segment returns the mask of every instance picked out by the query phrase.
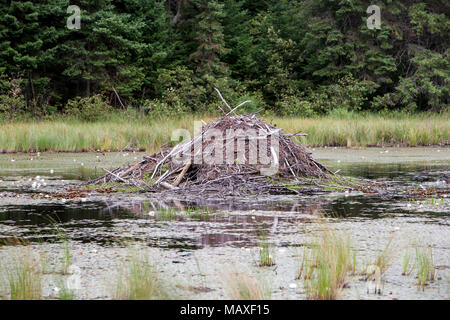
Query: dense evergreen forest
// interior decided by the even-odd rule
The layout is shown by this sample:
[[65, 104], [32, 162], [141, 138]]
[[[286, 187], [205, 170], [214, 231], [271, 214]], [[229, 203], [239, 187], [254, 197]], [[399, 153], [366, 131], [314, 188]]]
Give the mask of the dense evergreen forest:
[[[20, 117], [44, 118], [64, 113], [73, 114], [106, 111], [110, 108], [134, 110], [168, 116], [195, 112], [206, 113], [217, 112], [218, 98], [214, 91], [216, 86], [231, 103], [252, 99], [253, 103], [246, 105], [246, 111], [266, 110], [281, 115], [305, 115], [326, 114], [336, 108], [355, 111], [405, 110], [409, 112], [425, 111], [440, 112], [448, 110], [450, 79], [449, 34], [450, 25], [448, 0], [381, 0], [377, 1], [351, 0], [271, 0], [261, 1], [239, 0], [40, 0], [26, 1], [0, 0], [0, 118], [9, 119]], [[367, 27], [367, 8], [373, 3], [381, 7], [381, 27], [373, 29]], [[69, 4], [80, 7], [80, 29], [66, 27], [74, 12], [68, 10]]]

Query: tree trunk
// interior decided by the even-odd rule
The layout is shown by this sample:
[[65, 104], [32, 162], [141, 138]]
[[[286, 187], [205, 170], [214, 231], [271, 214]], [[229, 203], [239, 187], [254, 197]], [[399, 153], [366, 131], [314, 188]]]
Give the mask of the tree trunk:
[[33, 117], [36, 118], [37, 114], [37, 103], [35, 93], [34, 86], [32, 78], [31, 71], [29, 71], [29, 79], [32, 93], [33, 105]]

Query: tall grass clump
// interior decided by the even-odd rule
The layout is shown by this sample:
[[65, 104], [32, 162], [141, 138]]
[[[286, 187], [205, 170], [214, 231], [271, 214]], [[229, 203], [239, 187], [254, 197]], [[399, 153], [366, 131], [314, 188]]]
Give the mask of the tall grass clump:
[[26, 248], [15, 253], [12, 258], [12, 261], [5, 267], [6, 271], [7, 281], [9, 285], [10, 300], [37, 300], [41, 299], [42, 293], [42, 271], [39, 257], [34, 254], [29, 248]]
[[391, 237], [388, 241], [385, 246], [377, 256], [371, 265], [374, 266], [378, 267], [380, 271], [380, 275], [382, 275], [388, 270], [391, 265], [392, 261], [395, 257], [396, 252], [393, 246], [393, 237]]
[[407, 248], [404, 254], [402, 261], [402, 269], [401, 274], [404, 275], [410, 275], [414, 269], [415, 265], [416, 264], [411, 264], [413, 256], [411, 251], [410, 248]]
[[274, 249], [269, 243], [264, 233], [262, 233], [259, 251], [259, 257], [258, 266], [262, 267], [271, 266], [275, 265], [275, 257], [274, 259], [275, 254]]
[[59, 278], [55, 281], [58, 289], [57, 296], [58, 300], [74, 300], [75, 298], [75, 290], [69, 288], [65, 280], [66, 279], [64, 279]]
[[297, 279], [301, 279], [303, 277], [304, 280], [310, 280], [315, 267], [313, 254], [313, 250], [310, 249], [305, 246], [303, 251], [302, 260], [301, 260], [299, 269], [297, 275]]
[[432, 249], [430, 246], [416, 245], [415, 251], [416, 253], [416, 262], [417, 278], [417, 282], [418, 288], [424, 290], [426, 285], [431, 281], [434, 281], [436, 272], [433, 256]]
[[67, 274], [69, 273], [69, 269], [72, 263], [71, 261], [71, 257], [69, 241], [67, 235], [64, 230], [60, 227], [59, 223], [53, 218], [51, 217], [47, 217], [47, 220], [52, 224], [55, 229], [58, 236], [59, 237], [63, 247], [63, 253], [61, 259], [61, 273], [63, 274]]
[[128, 259], [119, 269], [114, 298], [119, 300], [142, 300], [163, 299], [167, 299], [169, 296], [163, 286], [156, 267], [150, 263], [148, 253], [133, 251]]
[[256, 277], [246, 272], [234, 269], [232, 272], [225, 274], [224, 279], [226, 290], [226, 295], [228, 299], [233, 300], [270, 300], [272, 291], [269, 285], [266, 280], [257, 279]]
[[346, 276], [355, 270], [355, 256], [352, 251], [350, 237], [327, 226], [320, 234], [319, 238], [312, 244], [311, 249], [305, 249], [304, 256], [300, 267], [299, 276], [303, 275], [306, 294], [309, 299], [326, 300], [338, 299], [346, 283]]

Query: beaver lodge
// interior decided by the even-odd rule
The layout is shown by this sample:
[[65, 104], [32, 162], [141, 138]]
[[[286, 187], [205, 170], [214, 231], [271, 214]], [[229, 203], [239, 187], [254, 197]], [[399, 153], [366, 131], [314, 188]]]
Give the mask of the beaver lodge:
[[172, 148], [166, 146], [158, 153], [144, 157], [142, 161], [130, 166], [109, 171], [105, 169], [106, 175], [87, 183], [91, 185], [103, 185], [103, 187], [122, 184], [147, 192], [173, 192], [178, 193], [231, 195], [256, 194], [297, 194], [315, 187], [330, 187], [330, 182], [336, 186], [336, 176], [324, 166], [313, 159], [303, 146], [297, 144], [292, 141], [292, 136], [305, 135], [300, 133], [286, 134], [280, 129], [263, 121], [254, 114], [238, 115], [234, 112], [239, 106], [232, 110], [223, 99], [230, 111], [220, 118], [211, 123], [203, 125], [194, 138], [183, 142]]

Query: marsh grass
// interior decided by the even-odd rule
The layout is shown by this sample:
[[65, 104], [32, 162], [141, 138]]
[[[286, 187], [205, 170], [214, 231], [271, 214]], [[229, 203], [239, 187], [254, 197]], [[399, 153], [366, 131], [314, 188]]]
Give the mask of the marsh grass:
[[163, 299], [168, 299], [169, 295], [163, 286], [162, 281], [159, 276], [158, 271], [154, 265], [150, 263], [150, 259], [148, 253], [144, 252], [140, 252], [134, 249], [129, 256], [129, 258], [119, 267], [115, 290], [114, 294], [114, 298], [119, 300], [140, 300]]
[[416, 256], [416, 262], [415, 262], [417, 273], [417, 284], [418, 288], [424, 290], [426, 285], [431, 281], [435, 281], [436, 270], [434, 262], [432, 250], [431, 246], [428, 246], [416, 244], [415, 250]]
[[415, 267], [415, 264], [410, 262], [412, 262], [413, 255], [410, 248], [407, 248], [404, 253], [402, 261], [402, 269], [401, 274], [405, 276], [408, 275], [410, 275], [413, 271]]
[[[207, 122], [212, 120], [214, 116], [202, 115], [191, 115], [175, 118], [125, 118], [118, 115], [107, 121], [85, 122], [70, 119], [50, 121], [1, 123], [0, 128], [0, 152], [59, 151], [119, 151], [125, 148], [145, 148], [147, 152], [158, 151], [162, 145], [170, 142], [171, 135], [174, 130], [179, 128], [186, 129], [193, 134], [193, 121], [201, 119]], [[418, 146], [435, 145], [450, 140], [450, 122], [447, 115], [421, 115], [403, 116], [399, 118], [364, 114], [349, 118], [326, 117], [312, 118], [274, 118], [266, 117], [265, 120], [272, 121], [280, 128], [288, 132], [304, 131], [309, 136], [297, 138], [299, 142], [311, 146], [334, 146], [355, 147], [396, 145], [411, 146]]]
[[61, 228], [59, 223], [53, 218], [49, 216], [47, 219], [53, 226], [54, 227], [59, 238], [62, 244], [63, 250], [62, 256], [61, 259], [61, 272], [63, 275], [67, 275], [69, 273], [69, 269], [72, 263], [71, 260], [70, 246], [69, 241], [67, 235], [63, 229]]
[[41, 299], [42, 293], [42, 270], [39, 255], [35, 254], [30, 248], [24, 247], [26, 248], [20, 248], [13, 254], [12, 259], [4, 268], [6, 272], [7, 282], [9, 286], [9, 295], [11, 300], [37, 300]]
[[310, 249], [305, 248], [302, 261], [298, 273], [298, 278], [303, 277], [305, 290], [306, 294], [309, 299], [324, 300], [329, 300], [338, 299], [341, 295], [342, 290], [346, 284], [347, 275], [356, 269], [355, 261], [356, 257], [351, 248], [351, 241], [350, 237], [342, 232], [337, 231], [326, 225], [324, 229], [312, 245]]
[[189, 206], [185, 208], [185, 212], [187, 216], [191, 219], [199, 220], [204, 221], [210, 220], [214, 215], [214, 211], [213, 210], [209, 208], [191, 207], [190, 208]]
[[302, 260], [301, 260], [299, 269], [297, 275], [297, 279], [301, 279], [303, 277], [304, 280], [310, 280], [315, 267], [313, 254], [313, 250], [304, 246], [303, 249]]
[[269, 283], [264, 279], [259, 279], [249, 273], [244, 271], [240, 271], [234, 268], [231, 272], [225, 274], [223, 279], [225, 287], [226, 293], [226, 297], [231, 300], [270, 300], [272, 291]]
[[266, 267], [275, 265], [275, 251], [273, 247], [274, 246], [271, 246], [267, 240], [265, 233], [263, 232], [261, 235], [260, 247], [258, 252], [259, 254], [258, 266], [261, 267]]
[[441, 143], [450, 139], [450, 123], [448, 120], [448, 114], [438, 115], [423, 114], [398, 117], [388, 117], [372, 114], [361, 114], [351, 118], [328, 117], [314, 118], [274, 118], [273, 121], [279, 127], [290, 132], [295, 132], [302, 131], [309, 135], [305, 137], [297, 137], [296, 139], [303, 144], [311, 146], [333, 146], [356, 147], [378, 146], [382, 147], [399, 145], [404, 146], [419, 146], [436, 145]]
[[171, 207], [166, 207], [168, 208], [163, 207], [159, 207], [156, 215], [155, 216], [157, 220], [164, 221], [172, 221], [177, 219], [177, 213], [175, 209]]
[[75, 292], [73, 289], [69, 289], [64, 278], [58, 278], [55, 282], [59, 290], [57, 296], [58, 300], [74, 300], [75, 298]]
[[388, 270], [391, 265], [393, 260], [395, 257], [396, 251], [393, 245], [393, 237], [391, 237], [388, 241], [383, 249], [376, 257], [375, 261], [373, 261], [372, 265], [376, 266], [380, 269], [381, 276]]

